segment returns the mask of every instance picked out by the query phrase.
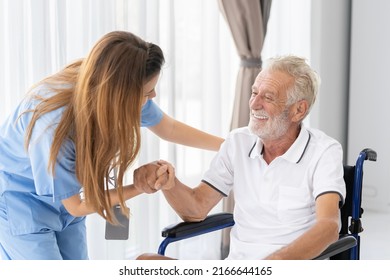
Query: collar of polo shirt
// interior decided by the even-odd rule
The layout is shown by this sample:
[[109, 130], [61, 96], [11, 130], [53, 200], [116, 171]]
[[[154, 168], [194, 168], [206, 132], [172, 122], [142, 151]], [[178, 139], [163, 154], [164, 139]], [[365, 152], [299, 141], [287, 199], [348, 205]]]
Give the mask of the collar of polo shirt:
[[[310, 141], [311, 136], [310, 135], [309, 131], [302, 125], [301, 124], [301, 129], [299, 134], [297, 138], [294, 142], [292, 146], [281, 156], [279, 157], [283, 158], [288, 161], [297, 163], [301, 160]], [[252, 146], [248, 154], [249, 158], [256, 158], [262, 156], [263, 150], [263, 144], [260, 138], [258, 138], [254, 144]]]

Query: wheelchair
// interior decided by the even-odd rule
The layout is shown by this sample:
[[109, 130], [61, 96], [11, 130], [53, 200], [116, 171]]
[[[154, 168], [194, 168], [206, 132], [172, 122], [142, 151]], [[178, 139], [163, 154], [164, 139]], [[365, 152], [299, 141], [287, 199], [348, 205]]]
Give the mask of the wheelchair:
[[[329, 259], [334, 260], [360, 260], [360, 238], [359, 234], [363, 231], [361, 220], [363, 209], [361, 208], [362, 194], [363, 170], [363, 165], [365, 160], [376, 161], [377, 157], [377, 153], [371, 149], [365, 149], [360, 152], [356, 161], [356, 166], [344, 165], [344, 180], [346, 184], [346, 197], [345, 202], [341, 209], [341, 229], [339, 233], [339, 239], [328, 247], [328, 248], [313, 260]], [[161, 243], [158, 249], [158, 254], [164, 255], [167, 247], [170, 243], [230, 227], [234, 225], [234, 221], [233, 214], [229, 213], [220, 213], [209, 215], [206, 219], [200, 222], [182, 222], [168, 226], [162, 230], [162, 235], [165, 239]]]

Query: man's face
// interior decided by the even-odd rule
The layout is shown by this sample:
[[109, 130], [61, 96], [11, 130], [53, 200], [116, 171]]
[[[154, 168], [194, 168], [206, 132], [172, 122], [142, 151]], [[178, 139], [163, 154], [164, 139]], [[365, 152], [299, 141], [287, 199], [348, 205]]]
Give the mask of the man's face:
[[253, 86], [252, 87], [252, 94], [249, 102], [250, 110], [250, 118], [249, 127], [252, 133], [264, 140], [273, 140], [281, 138], [287, 131], [291, 123], [290, 116], [290, 107], [286, 106], [287, 102], [287, 90], [292, 84], [293, 78], [287, 74], [278, 71], [272, 72], [268, 72], [262, 71], [257, 77]]

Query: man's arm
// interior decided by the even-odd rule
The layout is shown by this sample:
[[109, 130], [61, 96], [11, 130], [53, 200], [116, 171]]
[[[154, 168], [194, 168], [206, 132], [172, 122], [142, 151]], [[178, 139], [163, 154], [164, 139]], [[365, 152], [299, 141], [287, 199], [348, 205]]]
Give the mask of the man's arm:
[[168, 202], [171, 206], [182, 219], [189, 222], [200, 221], [204, 220], [209, 212], [223, 197], [221, 193], [202, 182], [196, 187], [192, 189], [182, 183], [176, 178], [175, 178], [173, 187], [169, 189], [165, 190], [163, 188], [163, 192]]
[[265, 259], [270, 259], [279, 260], [283, 259], [287, 260], [298, 259], [312, 259], [317, 256], [326, 249], [329, 245], [338, 240], [339, 234], [339, 225], [340, 221], [339, 202], [340, 196], [336, 193], [327, 193], [318, 197], [316, 201], [316, 223], [306, 232], [290, 244], [271, 254]]
[[134, 171], [134, 187], [141, 193], [152, 193], [158, 190], [162, 190], [168, 202], [171, 206], [184, 221], [200, 221], [205, 219], [210, 210], [223, 198], [223, 195], [203, 182], [199, 184], [196, 188], [190, 188], [179, 181], [176, 177], [174, 167], [168, 162], [161, 160], [159, 161], [143, 165]]

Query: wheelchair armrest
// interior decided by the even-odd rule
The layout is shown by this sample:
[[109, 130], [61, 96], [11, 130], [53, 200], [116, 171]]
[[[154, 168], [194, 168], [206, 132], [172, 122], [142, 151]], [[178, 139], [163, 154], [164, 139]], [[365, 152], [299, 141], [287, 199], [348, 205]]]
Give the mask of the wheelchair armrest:
[[[166, 247], [169, 243], [193, 237], [229, 227], [234, 225], [233, 215], [230, 213], [218, 213], [206, 217], [206, 219], [200, 222], [182, 222], [168, 226], [162, 230], [162, 236], [165, 237], [165, 241], [161, 243], [159, 250], [160, 254], [164, 255]], [[346, 235], [340, 235], [340, 238], [313, 260], [319, 260], [326, 259], [349, 249], [357, 245], [357, 241], [354, 236]]]
[[234, 221], [232, 213], [220, 213], [207, 216], [206, 219], [200, 222], [183, 222], [176, 224], [171, 225], [167, 227], [162, 230], [162, 236], [166, 238], [160, 243], [158, 250], [158, 254], [165, 255], [166, 248], [170, 243], [185, 239], [204, 234], [225, 228], [230, 227], [234, 225]]
[[339, 240], [333, 243], [324, 251], [318, 256], [313, 260], [323, 260], [338, 254], [351, 248], [357, 245], [357, 241], [356, 238], [350, 235], [342, 235], [344, 236], [340, 236]]
[[180, 239], [184, 239], [203, 234], [225, 228], [234, 225], [233, 215], [230, 213], [220, 213], [207, 216], [206, 219], [200, 222], [183, 222], [176, 224], [171, 225], [163, 229], [162, 234], [163, 237], [175, 238]]

